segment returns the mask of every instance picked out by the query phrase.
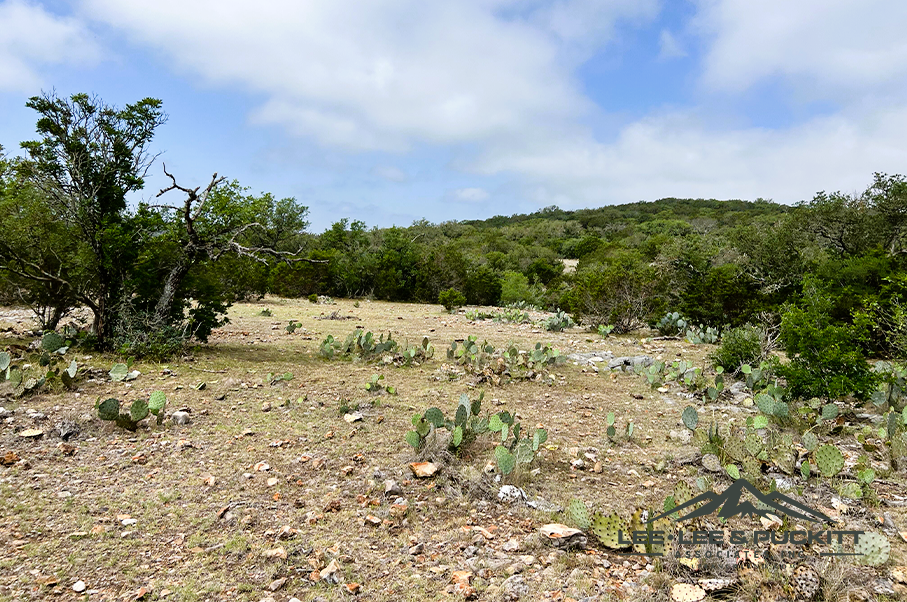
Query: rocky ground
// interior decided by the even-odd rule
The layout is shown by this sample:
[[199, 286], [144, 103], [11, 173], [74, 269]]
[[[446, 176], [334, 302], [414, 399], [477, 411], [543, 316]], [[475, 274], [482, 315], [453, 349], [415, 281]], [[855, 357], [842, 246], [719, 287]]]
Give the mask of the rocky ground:
[[[812, 556], [797, 564], [781, 562], [783, 545], [764, 562], [738, 562], [738, 548], [726, 559], [688, 563], [619, 553], [602, 547], [586, 532], [566, 547], [543, 526], [568, 522], [561, 510], [575, 497], [596, 508], [628, 517], [639, 506], [659, 509], [676, 484], [705, 476], [717, 492], [732, 483], [724, 473], [708, 471], [679, 416], [686, 405], [696, 405], [703, 420], [739, 425], [756, 412], [745, 389], [736, 384], [716, 403], [704, 404], [675, 385], [652, 389], [630, 366], [679, 357], [702, 366], [711, 347], [678, 340], [652, 340], [652, 333], [605, 339], [576, 327], [553, 334], [536, 325], [471, 321], [462, 313], [450, 316], [437, 306], [344, 301], [315, 305], [304, 301], [269, 299], [233, 306], [230, 322], [190, 356], [165, 363], [136, 362], [136, 379], [113, 383], [107, 373], [120, 358], [71, 350], [65, 356], [81, 365], [76, 389], [52, 388], [17, 398], [6, 388], [0, 417], [0, 600], [349, 600], [669, 600], [695, 588], [718, 599], [757, 600], [795, 599], [815, 574], [815, 600], [907, 599], [907, 546], [898, 533], [907, 529], [905, 481], [877, 456], [876, 506], [838, 496], [833, 482], [815, 481], [801, 492], [787, 474], [767, 475], [809, 504], [827, 509], [843, 526], [884, 532], [892, 543], [891, 559], [881, 567], [856, 567], [840, 560]], [[532, 469], [505, 479], [487, 469], [494, 445], [490, 437], [481, 438], [460, 456], [416, 454], [404, 439], [413, 415], [433, 405], [452, 413], [462, 392], [474, 397], [484, 389], [483, 411], [514, 411], [524, 425], [542, 425], [550, 435]], [[480, 386], [444, 357], [450, 342], [474, 334], [494, 345], [550, 343], [568, 357], [540, 379]], [[435, 357], [414, 368], [318, 357], [318, 345], [328, 333], [341, 340], [357, 326], [415, 344], [427, 335], [436, 349]], [[161, 425], [145, 420], [134, 433], [98, 418], [95, 401], [112, 397], [129, 402], [158, 390], [167, 394], [167, 418]], [[32, 342], [28, 312], [3, 309], [0, 319], [8, 344]], [[605, 435], [607, 413], [614, 412], [618, 428], [634, 423], [633, 437]], [[364, 386], [376, 373], [398, 393], [373, 395]], [[839, 442], [850, 468], [862, 452], [853, 436]], [[419, 479], [409, 464], [432, 460], [438, 472]], [[284, 329], [291, 318], [301, 325], [291, 334]]]

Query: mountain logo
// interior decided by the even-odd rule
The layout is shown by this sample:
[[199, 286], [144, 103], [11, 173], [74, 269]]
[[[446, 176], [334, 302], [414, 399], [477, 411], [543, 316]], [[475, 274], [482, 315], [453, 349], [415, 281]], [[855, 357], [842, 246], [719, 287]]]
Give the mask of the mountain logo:
[[766, 516], [770, 510], [759, 508], [749, 501], [741, 501], [741, 496], [745, 490], [760, 502], [769, 508], [792, 517], [816, 523], [835, 523], [828, 516], [776, 491], [764, 495], [746, 479], [741, 478], [719, 495], [711, 491], [702, 494], [680, 505], [649, 520], [649, 523], [677, 513], [700, 502], [704, 505], [697, 510], [673, 520], [680, 522], [707, 515], [717, 511], [720, 518], [726, 519], [740, 514], [752, 516]]

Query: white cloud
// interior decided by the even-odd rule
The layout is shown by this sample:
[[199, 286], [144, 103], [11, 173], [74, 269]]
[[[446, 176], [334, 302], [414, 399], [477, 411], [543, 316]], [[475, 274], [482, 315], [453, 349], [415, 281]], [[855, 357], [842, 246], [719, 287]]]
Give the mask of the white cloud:
[[[787, 202], [808, 198], [818, 189], [858, 190], [866, 186], [873, 171], [903, 172], [903, 142], [907, 137], [907, 4], [895, 1], [802, 0], [798, 2], [723, 0], [697, 0], [698, 14], [682, 36], [688, 45], [697, 34], [704, 49], [700, 86], [712, 103], [716, 94], [732, 108], [755, 86], [781, 77], [800, 96], [833, 100], [838, 112], [776, 129], [720, 125], [706, 106], [656, 112], [623, 127], [612, 141], [597, 140], [583, 120], [601, 117], [574, 74], [582, 61], [620, 35], [620, 23], [642, 23], [656, 14], [657, 0], [460, 0], [452, 3], [403, 0], [277, 2], [197, 1], [83, 0], [84, 13], [131, 34], [132, 39], [165, 53], [179, 70], [214, 85], [243, 88], [263, 100], [252, 116], [257, 123], [272, 124], [326, 146], [354, 151], [369, 150], [405, 152], [414, 147], [444, 146], [453, 166], [483, 175], [510, 176], [536, 204], [571, 207], [675, 196], [738, 198], [770, 197]], [[446, 193], [446, 199], [479, 204], [490, 196], [483, 188], [463, 188]], [[662, 58], [682, 55], [686, 49], [665, 29], [659, 39]], [[394, 167], [377, 167], [372, 174], [395, 181]]]
[[337, 0], [322, 2], [260, 1], [253, 6], [242, 0], [199, 1], [159, 0], [151, 3], [119, 0], [83, 0], [83, 10], [93, 18], [128, 31], [137, 40], [166, 52], [180, 69], [218, 84], [239, 85], [266, 98], [253, 117], [259, 123], [276, 124], [326, 145], [350, 149], [404, 151], [417, 142], [444, 144], [475, 143], [522, 130], [536, 123], [567, 123], [594, 108], [571, 76], [579, 56], [575, 48], [566, 49], [563, 38], [571, 37], [587, 49], [606, 43], [615, 19], [654, 15], [655, 0], [603, 2], [582, 0], [555, 3], [553, 8], [519, 0], [463, 0], [456, 2], [425, 2], [421, 0]]
[[711, 43], [704, 64], [704, 82], [708, 89], [729, 92], [742, 92], [760, 81], [776, 76], [784, 78], [802, 92], [811, 94], [870, 93], [893, 86], [902, 91], [907, 70], [907, 4], [898, 0], [799, 0], [795, 2], [784, 0], [764, 0], [757, 2], [733, 0], [699, 0], [699, 10], [694, 27]]
[[479, 203], [489, 198], [490, 194], [484, 189], [475, 187], [470, 187], [468, 188], [462, 188], [453, 191], [453, 196], [455, 200], [468, 203]]
[[65, 64], [76, 65], [94, 63], [100, 56], [100, 50], [83, 24], [74, 19], [56, 16], [44, 10], [41, 6], [20, 0], [7, 0], [0, 4], [0, 89], [36, 94], [42, 84], [41, 67], [52, 64]]
[[538, 205], [556, 204], [573, 207], [648, 200], [667, 196], [717, 198], [773, 198], [781, 203], [810, 199], [817, 190], [861, 190], [868, 185], [873, 171], [903, 172], [903, 140], [907, 138], [907, 107], [898, 106], [863, 114], [841, 115], [814, 119], [796, 127], [779, 131], [755, 128], [722, 131], [712, 129], [696, 113], [673, 113], [649, 117], [625, 127], [615, 142], [606, 145], [586, 136], [521, 149], [501, 148], [490, 150], [473, 165], [475, 170], [485, 174], [516, 173], [531, 197]]
[[669, 30], [662, 30], [659, 39], [659, 59], [665, 60], [687, 56], [687, 53], [677, 38]]

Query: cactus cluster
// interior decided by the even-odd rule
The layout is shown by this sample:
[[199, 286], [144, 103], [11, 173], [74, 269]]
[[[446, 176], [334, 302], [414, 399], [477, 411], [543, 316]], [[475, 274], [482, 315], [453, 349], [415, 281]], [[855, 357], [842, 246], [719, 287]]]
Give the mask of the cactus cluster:
[[140, 421], [147, 418], [150, 414], [156, 416], [158, 425], [162, 423], [166, 404], [166, 395], [160, 391], [154, 391], [148, 399], [135, 399], [127, 411], [121, 411], [121, 402], [114, 398], [109, 398], [101, 402], [99, 398], [96, 407], [100, 419], [114, 422], [121, 427], [131, 431], [135, 431]]
[[471, 401], [466, 393], [461, 395], [453, 420], [446, 418], [441, 410], [435, 407], [429, 408], [422, 414], [415, 414], [412, 419], [413, 430], [406, 433], [405, 440], [416, 449], [421, 449], [424, 445], [427, 437], [436, 429], [443, 428], [451, 432], [449, 446], [451, 451], [458, 453], [463, 447], [485, 433], [494, 433], [501, 443], [495, 447], [494, 456], [501, 474], [510, 474], [517, 466], [530, 464], [535, 458], [541, 446], [547, 439], [547, 430], [538, 428], [524, 433], [520, 424], [510, 412], [505, 410], [489, 416], [480, 416], [481, 403], [485, 393], [481, 393], [478, 399]]
[[572, 327], [574, 323], [570, 316], [561, 310], [558, 310], [555, 315], [548, 318], [544, 323], [545, 330], [553, 332], [560, 332], [567, 328]]
[[407, 346], [397, 354], [395, 355], [394, 360], [395, 364], [408, 366], [419, 365], [428, 359], [434, 356], [435, 350], [427, 336], [422, 339], [420, 346]]

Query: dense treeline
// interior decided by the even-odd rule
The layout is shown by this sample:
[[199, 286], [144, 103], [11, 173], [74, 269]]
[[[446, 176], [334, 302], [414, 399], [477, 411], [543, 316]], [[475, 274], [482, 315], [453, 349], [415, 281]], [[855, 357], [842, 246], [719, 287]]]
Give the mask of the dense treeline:
[[[572, 211], [548, 207], [531, 214], [435, 224], [419, 221], [407, 227], [369, 228], [364, 222], [341, 219], [319, 235], [305, 232], [307, 209], [293, 200], [251, 194], [237, 183], [214, 177], [204, 190], [181, 187], [174, 176], [167, 196], [130, 208], [125, 195], [140, 188], [153, 159], [147, 149], [156, 127], [166, 120], [157, 100], [149, 98], [119, 110], [85, 94], [62, 99], [47, 95], [28, 101], [38, 113], [38, 140], [24, 143], [25, 157], [0, 159], [0, 288], [4, 301], [33, 306], [44, 329], [54, 329], [73, 307], [86, 306], [94, 313], [93, 333], [101, 347], [140, 350], [150, 333], [170, 332], [173, 339], [204, 338], [222, 321], [229, 302], [269, 294], [300, 298], [314, 294], [435, 303], [443, 291], [456, 290], [472, 305], [523, 303], [567, 311], [586, 326], [611, 325], [617, 334], [655, 323], [668, 312], [676, 312], [692, 324], [719, 329], [751, 323], [776, 328], [796, 307], [815, 328], [851, 328], [848, 346], [870, 355], [901, 355], [907, 326], [902, 306], [907, 290], [904, 257], [907, 216], [907, 179], [878, 173], [862, 194], [822, 193], [792, 208], [764, 200], [669, 199]], [[565, 270], [565, 260], [576, 260], [575, 270]]]

